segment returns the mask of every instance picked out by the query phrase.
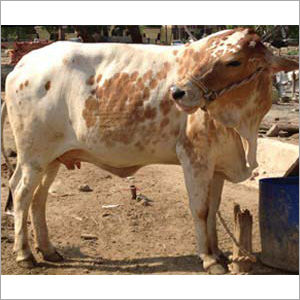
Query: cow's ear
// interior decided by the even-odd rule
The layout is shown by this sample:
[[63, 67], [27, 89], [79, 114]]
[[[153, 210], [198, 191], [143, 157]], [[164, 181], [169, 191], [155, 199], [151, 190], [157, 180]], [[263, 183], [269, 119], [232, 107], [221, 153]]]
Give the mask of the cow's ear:
[[271, 67], [272, 72], [275, 73], [282, 71], [286, 72], [296, 70], [299, 68], [299, 63], [295, 61], [279, 56], [272, 55], [270, 59]]

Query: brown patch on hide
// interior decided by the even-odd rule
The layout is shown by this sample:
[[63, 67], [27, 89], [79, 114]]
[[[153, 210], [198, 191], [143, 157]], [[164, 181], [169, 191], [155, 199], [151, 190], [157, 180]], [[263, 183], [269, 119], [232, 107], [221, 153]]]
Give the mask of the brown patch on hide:
[[169, 118], [165, 117], [161, 122], [160, 124], [160, 128], [163, 128], [169, 124]]
[[158, 81], [156, 79], [152, 79], [149, 85], [151, 89], [153, 89], [158, 85]]
[[161, 111], [163, 115], [167, 115], [171, 109], [172, 105], [174, 105], [174, 102], [170, 99], [169, 94], [168, 92], [163, 99], [161, 101], [159, 105], [160, 109], [160, 111]]
[[51, 82], [49, 81], [47, 81], [45, 85], [45, 90], [48, 91], [49, 90], [51, 86]]
[[97, 118], [98, 115], [99, 117], [98, 108], [98, 103], [96, 99], [94, 97], [90, 96], [90, 97], [86, 99], [85, 103], [85, 107], [83, 111], [82, 110], [82, 115], [85, 120], [87, 128], [89, 128], [95, 125]]
[[151, 107], [148, 105], [145, 110], [144, 115], [146, 119], [154, 119], [156, 115], [156, 109], [155, 107]]
[[143, 76], [142, 78], [145, 83], [146, 81], [151, 79], [152, 77], [152, 70], [148, 70]]
[[97, 77], [96, 82], [99, 83], [100, 82], [102, 78], [102, 74], [99, 74]]
[[95, 82], [95, 78], [93, 75], [89, 77], [86, 82], [87, 85], [93, 85]]

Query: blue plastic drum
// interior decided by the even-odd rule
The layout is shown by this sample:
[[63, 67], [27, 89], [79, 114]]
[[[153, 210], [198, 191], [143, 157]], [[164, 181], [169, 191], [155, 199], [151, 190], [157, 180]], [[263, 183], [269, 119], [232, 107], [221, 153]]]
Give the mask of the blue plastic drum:
[[299, 177], [283, 177], [279, 178], [268, 178], [259, 180], [259, 216], [260, 228], [262, 251], [260, 259], [265, 264], [274, 267], [293, 272], [299, 272]]

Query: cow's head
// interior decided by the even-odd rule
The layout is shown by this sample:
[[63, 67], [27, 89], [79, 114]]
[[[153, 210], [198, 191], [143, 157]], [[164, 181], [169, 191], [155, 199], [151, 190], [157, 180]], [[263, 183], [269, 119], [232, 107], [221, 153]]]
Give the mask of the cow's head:
[[298, 63], [284, 58], [275, 56], [264, 46], [259, 37], [252, 29], [239, 29], [223, 31], [191, 44], [182, 49], [177, 61], [178, 65], [178, 80], [171, 88], [170, 92], [178, 108], [188, 113], [193, 113], [199, 108], [206, 110], [215, 119], [227, 127], [234, 128], [241, 136], [245, 147], [248, 164], [253, 168], [257, 167], [256, 158], [256, 137], [260, 122], [271, 106], [271, 101], [272, 74], [281, 71], [289, 71], [298, 69]]

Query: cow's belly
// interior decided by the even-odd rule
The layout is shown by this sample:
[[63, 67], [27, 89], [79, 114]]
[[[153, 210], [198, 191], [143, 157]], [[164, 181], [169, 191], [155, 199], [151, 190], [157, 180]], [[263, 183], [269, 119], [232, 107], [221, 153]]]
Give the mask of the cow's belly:
[[87, 135], [81, 135], [79, 138], [80, 143], [87, 153], [88, 152], [96, 164], [100, 163], [118, 168], [122, 167], [141, 166], [156, 163], [164, 163], [177, 164], [178, 160], [176, 154], [176, 145], [177, 137], [169, 135], [166, 133], [158, 134], [150, 133], [150, 131], [145, 130], [143, 135], [141, 131], [131, 132], [129, 128], [121, 128], [113, 130], [98, 132], [93, 132], [89, 131]]

